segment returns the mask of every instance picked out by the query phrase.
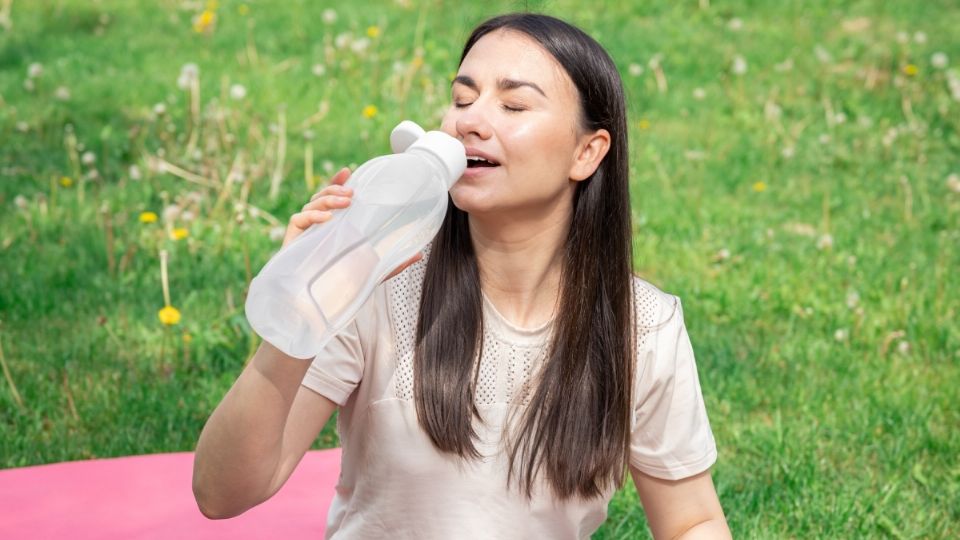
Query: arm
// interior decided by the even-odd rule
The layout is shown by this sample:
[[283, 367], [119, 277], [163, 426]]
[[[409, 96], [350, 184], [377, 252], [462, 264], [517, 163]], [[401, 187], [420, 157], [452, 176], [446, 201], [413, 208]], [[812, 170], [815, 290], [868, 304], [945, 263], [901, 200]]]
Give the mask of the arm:
[[289, 357], [270, 345], [264, 342], [209, 419], [200, 436], [196, 450], [193, 475], [193, 489], [198, 506], [206, 517], [216, 519], [233, 517], [269, 498], [283, 485], [337, 407], [333, 402], [300, 385], [311, 362]]
[[655, 539], [727, 539], [732, 538], [722, 509], [719, 502], [709, 470], [682, 480], [663, 480], [646, 474], [631, 465], [630, 470], [648, 520], [651, 531]]

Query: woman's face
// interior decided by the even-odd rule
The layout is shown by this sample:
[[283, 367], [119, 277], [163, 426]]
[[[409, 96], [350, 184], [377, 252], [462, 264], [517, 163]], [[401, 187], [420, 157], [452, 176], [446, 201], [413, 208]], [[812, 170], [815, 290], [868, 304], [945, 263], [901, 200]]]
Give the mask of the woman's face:
[[467, 151], [468, 169], [450, 191], [453, 202], [460, 209], [472, 214], [507, 211], [534, 213], [571, 203], [575, 181], [580, 179], [576, 164], [581, 145], [580, 110], [579, 97], [575, 86], [559, 63], [534, 40], [519, 32], [500, 30], [486, 35], [476, 42], [462, 62], [452, 86], [452, 103], [442, 122], [442, 130], [462, 141]]

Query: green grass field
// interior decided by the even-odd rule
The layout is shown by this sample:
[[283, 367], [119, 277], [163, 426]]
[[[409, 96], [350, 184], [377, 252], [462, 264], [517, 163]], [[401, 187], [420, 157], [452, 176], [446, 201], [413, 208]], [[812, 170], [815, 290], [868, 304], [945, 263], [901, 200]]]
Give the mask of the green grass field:
[[[825, 1], [697, 0], [591, 4], [583, 2], [339, 2], [196, 1], [12, 0], [6, 29], [0, 26], [0, 334], [4, 377], [0, 384], [0, 467], [143, 453], [192, 450], [203, 423], [258, 343], [242, 311], [247, 283], [280, 244], [271, 235], [335, 169], [388, 151], [388, 130], [404, 117], [434, 126], [447, 103], [449, 82], [468, 31], [488, 15], [529, 7], [569, 19], [600, 39], [620, 66], [629, 97], [636, 268], [644, 277], [682, 298], [720, 457], [713, 474], [734, 535], [743, 538], [955, 538], [960, 536], [960, 312], [960, 7], [953, 0]], [[610, 518], [595, 538], [645, 538], [649, 532], [631, 485], [611, 502]], [[169, 301], [183, 316], [176, 325], [162, 325], [161, 249], [168, 253]], [[337, 445], [332, 424], [317, 441], [318, 448]]]

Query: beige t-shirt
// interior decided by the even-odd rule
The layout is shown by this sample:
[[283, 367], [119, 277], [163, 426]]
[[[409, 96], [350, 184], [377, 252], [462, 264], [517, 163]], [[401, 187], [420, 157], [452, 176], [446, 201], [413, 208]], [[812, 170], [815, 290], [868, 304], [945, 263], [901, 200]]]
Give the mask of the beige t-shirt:
[[[483, 306], [484, 340], [475, 400], [485, 423], [475, 422], [482, 459], [469, 461], [437, 451], [418, 423], [413, 397], [413, 349], [425, 263], [423, 259], [377, 289], [355, 319], [313, 362], [302, 384], [339, 404], [338, 430], [343, 450], [340, 476], [328, 515], [327, 539], [471, 539], [588, 538], [604, 521], [612, 491], [599, 499], [558, 501], [539, 480], [530, 500], [506, 482], [507, 462], [502, 433], [512, 407], [524, 407], [531, 397], [525, 383], [544, 360], [551, 324], [526, 330], [509, 323], [484, 296]], [[665, 479], [685, 478], [706, 470], [716, 461], [716, 449], [701, 393], [693, 354], [678, 299], [635, 277], [634, 286], [636, 322], [648, 330], [639, 330], [630, 464], [646, 474]]]

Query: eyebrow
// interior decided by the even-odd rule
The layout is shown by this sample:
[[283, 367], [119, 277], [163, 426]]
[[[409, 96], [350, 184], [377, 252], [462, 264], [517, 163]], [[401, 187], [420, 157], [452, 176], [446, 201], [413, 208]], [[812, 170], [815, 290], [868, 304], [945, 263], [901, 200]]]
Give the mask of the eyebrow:
[[[507, 79], [503, 78], [498, 80], [497, 85], [500, 90], [512, 90], [523, 87], [530, 87], [545, 97], [547, 97], [544, 91], [537, 85], [533, 82], [513, 79]], [[452, 80], [451, 86], [458, 83], [476, 91], [480, 88], [473, 78], [465, 75], [459, 75]]]

